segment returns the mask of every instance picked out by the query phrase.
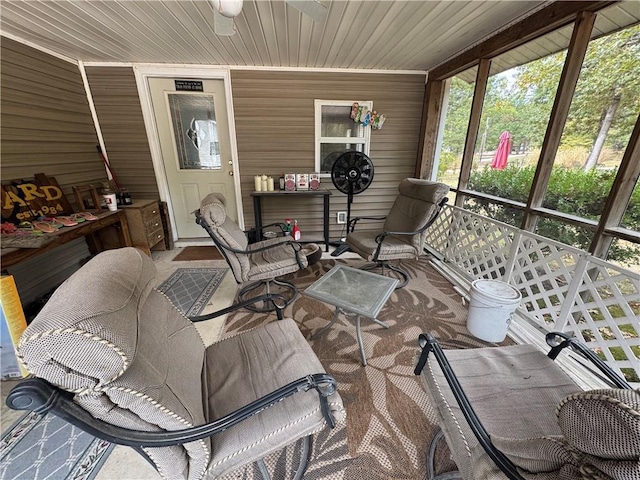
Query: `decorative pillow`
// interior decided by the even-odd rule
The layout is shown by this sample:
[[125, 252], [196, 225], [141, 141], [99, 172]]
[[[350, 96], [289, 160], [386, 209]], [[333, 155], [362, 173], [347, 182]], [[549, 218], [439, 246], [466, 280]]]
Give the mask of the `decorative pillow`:
[[[153, 289], [156, 270], [152, 260], [136, 248], [124, 248], [100, 253], [68, 279], [58, 290], [24, 333], [18, 348], [28, 369], [35, 375], [76, 394], [73, 400], [97, 418], [116, 426], [143, 431], [170, 431], [205, 424], [201, 378], [205, 348], [193, 324], [171, 304], [165, 295]], [[144, 449], [165, 479], [200, 479], [204, 473], [210, 456], [210, 441], [206, 439], [179, 446]]]
[[44, 379], [65, 390], [76, 391], [107, 383], [122, 375], [132, 362], [137, 348], [137, 317], [139, 305], [144, 301], [151, 289], [156, 270], [152, 261], [138, 249], [128, 248], [106, 251], [91, 260], [62, 284], [22, 335], [17, 350], [27, 369], [36, 376]]
[[640, 460], [640, 392], [635, 390], [613, 389], [604, 389], [577, 393], [566, 397], [559, 404], [556, 412], [559, 425], [567, 442], [577, 449], [588, 454], [605, 459], [628, 460]]
[[581, 480], [615, 480], [640, 479], [640, 461], [604, 460], [601, 458], [585, 454], [582, 456], [580, 466]]
[[408, 178], [401, 181], [398, 188], [399, 193], [404, 196], [425, 201], [434, 204], [438, 204], [449, 191], [449, 187], [442, 183], [412, 178]]
[[224, 224], [226, 217], [225, 201], [224, 197], [216, 193], [209, 193], [201, 202], [201, 209], [200, 207], [201, 214], [209, 224], [215, 227], [219, 227]]
[[212, 228], [230, 247], [241, 250], [246, 250], [248, 245], [248, 240], [246, 234], [227, 216], [226, 211], [224, 198], [221, 194], [215, 193], [210, 193], [201, 202], [200, 212], [204, 219]]

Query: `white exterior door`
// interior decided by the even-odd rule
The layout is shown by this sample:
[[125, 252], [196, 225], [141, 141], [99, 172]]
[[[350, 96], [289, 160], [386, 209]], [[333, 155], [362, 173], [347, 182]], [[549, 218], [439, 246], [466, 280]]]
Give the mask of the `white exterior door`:
[[169, 78], [148, 78], [151, 102], [156, 125], [162, 158], [178, 240], [193, 239], [207, 236], [205, 230], [195, 223], [193, 211], [199, 208], [201, 199], [211, 192], [218, 192], [225, 196], [228, 216], [237, 222], [237, 212], [230, 135], [225, 94], [224, 79], [198, 80], [185, 80]]

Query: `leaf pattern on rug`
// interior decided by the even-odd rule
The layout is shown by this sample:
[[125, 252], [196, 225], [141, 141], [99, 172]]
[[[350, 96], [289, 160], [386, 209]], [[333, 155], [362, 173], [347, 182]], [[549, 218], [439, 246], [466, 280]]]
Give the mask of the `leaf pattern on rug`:
[[[314, 436], [310, 461], [304, 479], [338, 479], [362, 480], [421, 479], [426, 475], [426, 455], [436, 422], [435, 414], [419, 378], [412, 373], [419, 351], [417, 340], [420, 333], [429, 332], [439, 339], [444, 348], [474, 348], [491, 345], [475, 338], [466, 329], [467, 308], [450, 283], [431, 267], [427, 257], [416, 261], [403, 261], [402, 266], [409, 274], [410, 281], [405, 288], [394, 291], [377, 318], [391, 327], [386, 329], [364, 318], [360, 324], [368, 366], [361, 366], [354, 317], [341, 315], [332, 327], [309, 342], [324, 367], [338, 382], [338, 388], [347, 412], [346, 427], [341, 426], [332, 431], [326, 428]], [[329, 323], [333, 316], [335, 307], [301, 295], [285, 311], [285, 317], [294, 318], [306, 339]], [[356, 268], [363, 266], [364, 261], [322, 260], [308, 268], [282, 278], [297, 285], [301, 292], [337, 264], [344, 264]], [[229, 316], [224, 327], [225, 335], [231, 335], [274, 320], [276, 315], [241, 311]], [[289, 447], [277, 457], [278, 472], [291, 463], [294, 456]], [[252, 467], [246, 467], [243, 473], [236, 472], [235, 478], [261, 478]], [[444, 472], [453, 467], [445, 451], [437, 456]], [[503, 344], [514, 343], [507, 339]]]

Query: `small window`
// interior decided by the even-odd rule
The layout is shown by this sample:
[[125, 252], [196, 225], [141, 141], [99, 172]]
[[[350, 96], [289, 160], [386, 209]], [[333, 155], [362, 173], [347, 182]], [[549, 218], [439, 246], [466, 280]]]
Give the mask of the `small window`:
[[373, 101], [341, 101], [315, 100], [315, 170], [325, 176], [330, 175], [333, 164], [338, 156], [346, 150], [356, 150], [369, 155], [370, 128], [364, 127], [362, 123], [355, 122], [351, 117], [352, 106], [356, 102], [361, 106], [367, 106], [369, 111], [373, 111]]

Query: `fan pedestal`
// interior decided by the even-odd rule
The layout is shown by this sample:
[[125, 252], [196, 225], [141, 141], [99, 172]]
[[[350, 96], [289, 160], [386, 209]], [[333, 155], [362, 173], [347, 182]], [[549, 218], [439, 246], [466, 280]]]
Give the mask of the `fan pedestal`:
[[[349, 233], [350, 217], [351, 203], [353, 202], [352, 183], [349, 183], [349, 192], [347, 193], [348, 197], [347, 206], [346, 232], [347, 236]], [[345, 241], [341, 240], [335, 249], [331, 254], [331, 256], [336, 257], [350, 250], [348, 246]]]
[[331, 256], [336, 257], [350, 250], [348, 245], [344, 242], [341, 241], [339, 244], [331, 254]]

